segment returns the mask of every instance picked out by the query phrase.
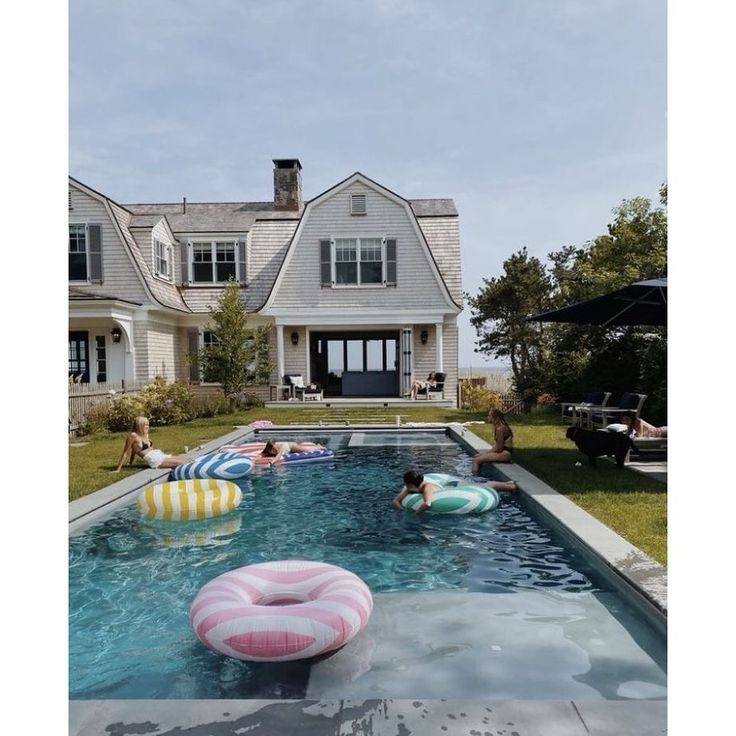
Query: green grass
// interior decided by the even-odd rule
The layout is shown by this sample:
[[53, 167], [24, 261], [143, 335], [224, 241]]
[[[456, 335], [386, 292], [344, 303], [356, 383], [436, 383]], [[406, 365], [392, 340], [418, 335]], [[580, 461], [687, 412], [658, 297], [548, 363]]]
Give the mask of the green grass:
[[[572, 443], [567, 440], [557, 411], [509, 417], [514, 433], [515, 461], [665, 566], [667, 555], [667, 496], [664, 484], [628, 469], [620, 470], [611, 462], [600, 459], [596, 468], [591, 468]], [[289, 408], [275, 410], [255, 409], [228, 416], [197, 420], [181, 425], [151, 428], [154, 445], [174, 454], [183, 452], [185, 446], [193, 448], [231, 431], [235, 425], [244, 425], [254, 420], [268, 418], [276, 424], [327, 422], [331, 415], [328, 409]], [[92, 435], [71, 440], [69, 450], [69, 500], [75, 500], [145, 467], [140, 460], [131, 468], [125, 465], [120, 474], [111, 474], [121, 453], [126, 433]], [[403, 422], [414, 421], [460, 422], [483, 419], [482, 413], [428, 406], [423, 407], [339, 409], [339, 417], [349, 417], [352, 423], [384, 417], [390, 423], [398, 412]], [[490, 425], [471, 425], [471, 430], [488, 442], [493, 441]], [[579, 461], [584, 463], [580, 468], [574, 464]]]

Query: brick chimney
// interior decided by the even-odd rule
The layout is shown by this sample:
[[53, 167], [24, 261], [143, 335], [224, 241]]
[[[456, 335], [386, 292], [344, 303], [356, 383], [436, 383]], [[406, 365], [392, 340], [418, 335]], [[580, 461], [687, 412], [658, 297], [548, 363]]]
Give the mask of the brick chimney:
[[301, 166], [299, 159], [274, 159], [274, 209], [278, 210], [295, 211], [301, 210], [303, 203], [302, 197]]

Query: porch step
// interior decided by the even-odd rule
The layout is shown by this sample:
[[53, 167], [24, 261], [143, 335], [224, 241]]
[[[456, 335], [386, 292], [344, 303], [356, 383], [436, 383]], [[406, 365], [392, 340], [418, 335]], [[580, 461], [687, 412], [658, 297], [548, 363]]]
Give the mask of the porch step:
[[[322, 412], [314, 412], [314, 416], [310, 416], [309, 423], [317, 423], [321, 425], [340, 424], [351, 425], [371, 423], [382, 424], [395, 424], [397, 415], [400, 422], [406, 421], [408, 416], [395, 413], [377, 412], [367, 412], [351, 410], [332, 409]], [[300, 424], [304, 422], [303, 418], [300, 422], [291, 422], [291, 424]]]

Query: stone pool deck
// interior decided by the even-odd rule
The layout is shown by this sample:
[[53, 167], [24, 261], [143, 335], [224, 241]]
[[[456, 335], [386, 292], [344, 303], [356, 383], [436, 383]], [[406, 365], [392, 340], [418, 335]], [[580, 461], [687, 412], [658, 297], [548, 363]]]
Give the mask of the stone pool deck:
[[[70, 702], [70, 736], [175, 736], [298, 735], [311, 736], [435, 736], [606, 736], [666, 734], [667, 724], [666, 682], [649, 654], [637, 648], [597, 611], [600, 595], [577, 596], [550, 624], [543, 641], [530, 639], [527, 623], [543, 620], [548, 609], [544, 592], [494, 596], [458, 591], [435, 592], [376, 595], [374, 613], [365, 631], [346, 647], [311, 667], [302, 700], [119, 700]], [[666, 627], [666, 570], [567, 499], [515, 464], [499, 466], [505, 476], [517, 482], [525, 499], [561, 532], [576, 537], [602, 567], [633, 592], [633, 601]], [[142, 486], [165, 477], [166, 471], [144, 471], [70, 505], [70, 533], [108, 514], [113, 508], [130, 502]], [[605, 700], [595, 689], [595, 663], [605, 665], [606, 651], [615, 651], [630, 672], [625, 693], [613, 693]], [[489, 446], [461, 425], [449, 425], [450, 434], [472, 452]], [[545, 652], [552, 648], [566, 663], [565, 672], [544, 672]], [[242, 428], [201, 448], [204, 453], [243, 437], [248, 428]], [[463, 692], [463, 699], [442, 699], [449, 690]], [[579, 628], [580, 616], [591, 623]]]

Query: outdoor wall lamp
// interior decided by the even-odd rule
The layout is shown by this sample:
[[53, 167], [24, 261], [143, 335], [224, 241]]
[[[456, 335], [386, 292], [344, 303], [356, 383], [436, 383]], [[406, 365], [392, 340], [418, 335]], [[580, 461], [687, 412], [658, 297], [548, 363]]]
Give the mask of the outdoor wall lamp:
[[292, 345], [297, 346], [299, 342], [299, 336], [298, 332], [295, 331], [291, 333], [291, 341]]
[[428, 341], [428, 331], [426, 330], [422, 330], [420, 334], [420, 338], [422, 345], [426, 345]]
[[113, 343], [120, 343], [122, 336], [122, 331], [120, 327], [113, 327], [110, 334], [111, 334]]

